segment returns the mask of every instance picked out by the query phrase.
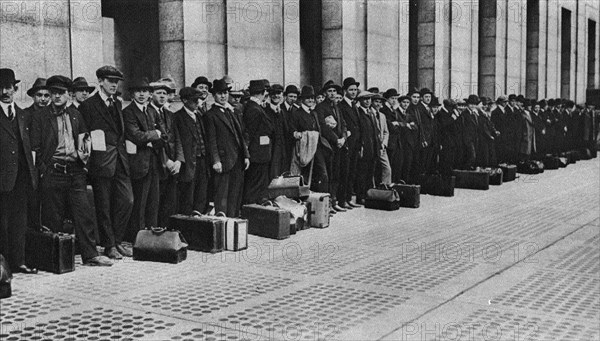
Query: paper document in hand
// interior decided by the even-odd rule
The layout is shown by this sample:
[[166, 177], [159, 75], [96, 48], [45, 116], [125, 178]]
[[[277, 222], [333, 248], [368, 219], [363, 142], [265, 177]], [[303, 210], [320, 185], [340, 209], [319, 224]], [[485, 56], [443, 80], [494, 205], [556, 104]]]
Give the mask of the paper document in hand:
[[137, 146], [132, 142], [128, 140], [125, 140], [126, 148], [126, 152], [129, 154], [136, 154], [137, 152]]
[[259, 144], [262, 145], [268, 145], [270, 142], [270, 140], [269, 136], [260, 136], [259, 140]]
[[92, 150], [97, 151], [106, 151], [106, 148], [105, 135], [103, 130], [93, 130], [95, 131], [91, 131], [92, 149]]

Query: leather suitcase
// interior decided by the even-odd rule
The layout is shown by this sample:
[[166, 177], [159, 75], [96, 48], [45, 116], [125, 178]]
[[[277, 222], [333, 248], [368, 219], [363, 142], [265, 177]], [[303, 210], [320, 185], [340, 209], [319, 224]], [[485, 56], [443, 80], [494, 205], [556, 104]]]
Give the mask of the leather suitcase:
[[214, 217], [222, 220], [225, 222], [225, 242], [224, 249], [228, 251], [239, 251], [247, 249], [248, 245], [248, 220], [244, 219], [234, 218], [230, 218], [226, 217], [224, 213], [220, 212]]
[[365, 208], [389, 211], [394, 211], [400, 209], [400, 198], [398, 194], [395, 189], [391, 188], [372, 188], [367, 191], [365, 202]]
[[501, 169], [499, 168], [485, 168], [485, 172], [486, 171], [490, 174], [489, 179], [489, 184], [491, 185], [498, 186], [503, 184], [503, 173]]
[[419, 177], [419, 183], [421, 187], [421, 193], [424, 194], [424, 193], [435, 196], [453, 197], [455, 188], [456, 180], [455, 176], [445, 176], [438, 174], [424, 174]]
[[400, 207], [415, 208], [420, 208], [420, 197], [421, 185], [408, 185], [403, 183], [401, 184], [394, 184], [390, 186], [399, 194], [400, 200]]
[[11, 297], [12, 293], [12, 289], [11, 285], [12, 279], [12, 273], [8, 264], [4, 257], [0, 253], [0, 299], [7, 298]]
[[286, 173], [276, 178], [271, 181], [267, 189], [267, 197], [270, 199], [274, 199], [278, 197], [283, 196], [293, 199], [306, 199], [310, 193], [310, 189], [304, 182], [303, 177], [299, 175], [295, 176], [289, 175], [289, 173]]
[[540, 161], [536, 161], [530, 160], [529, 161], [525, 161], [521, 162], [517, 165], [517, 172], [523, 174], [538, 174], [543, 173], [544, 165]]
[[325, 228], [329, 227], [330, 221], [330, 211], [331, 207], [330, 198], [330, 194], [324, 193], [311, 192], [308, 197], [306, 202], [310, 204], [310, 226], [316, 228]]
[[25, 251], [26, 259], [25, 261], [28, 266], [44, 271], [60, 274], [75, 271], [75, 238], [72, 234], [55, 233], [44, 226], [42, 231], [37, 231], [29, 229], [26, 236], [26, 244]]
[[291, 216], [290, 227], [290, 234], [295, 234], [299, 231], [303, 230], [308, 221], [309, 209], [305, 204], [300, 201], [288, 198], [284, 196], [281, 196], [274, 199], [274, 203], [271, 205], [289, 211]]
[[489, 172], [482, 170], [454, 170], [453, 174], [456, 178], [456, 182], [455, 184], [456, 188], [470, 189], [481, 190], [489, 190], [489, 180], [490, 176]]
[[546, 155], [543, 159], [543, 164], [544, 162], [545, 169], [551, 170], [555, 170], [560, 168], [560, 161], [558, 157], [555, 157], [551, 155]]
[[248, 233], [251, 234], [267, 238], [280, 240], [289, 238], [290, 234], [290, 225], [291, 215], [289, 211], [277, 207], [269, 206], [265, 206], [254, 204], [244, 205], [241, 212], [242, 218], [247, 219], [248, 221]]
[[225, 238], [225, 221], [208, 216], [197, 216], [175, 215], [170, 217], [168, 228], [180, 231], [183, 235], [188, 244], [188, 249], [190, 250], [214, 253], [220, 252], [224, 250]]
[[582, 160], [589, 160], [593, 158], [593, 156], [591, 150], [587, 148], [583, 148], [579, 150], [579, 154], [580, 154]]
[[133, 260], [169, 263], [177, 264], [183, 261], [187, 258], [187, 244], [182, 234], [178, 231], [168, 230], [164, 228], [146, 228], [146, 229], [138, 231], [133, 249]]
[[503, 174], [503, 182], [508, 182], [516, 180], [517, 169], [517, 165], [507, 164], [500, 164], [499, 167], [502, 170]]

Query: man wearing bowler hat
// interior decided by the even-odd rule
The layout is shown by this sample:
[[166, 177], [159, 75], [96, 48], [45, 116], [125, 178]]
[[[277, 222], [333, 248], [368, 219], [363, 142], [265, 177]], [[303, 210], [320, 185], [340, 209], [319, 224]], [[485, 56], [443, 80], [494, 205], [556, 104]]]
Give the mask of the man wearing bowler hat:
[[211, 90], [215, 103], [206, 115], [207, 147], [214, 173], [215, 191], [215, 211], [224, 213], [229, 217], [239, 217], [244, 181], [244, 172], [250, 164], [250, 156], [244, 139], [242, 126], [239, 120], [241, 113], [235, 113], [236, 109], [228, 103], [229, 87], [224, 80], [215, 80]]
[[92, 139], [92, 149], [88, 169], [92, 179], [98, 224], [98, 228], [105, 237], [103, 241], [105, 255], [113, 259], [132, 256], [132, 250], [122, 244], [124, 235], [131, 213], [133, 205], [133, 195], [130, 177], [129, 159], [127, 154], [124, 123], [122, 115], [122, 103], [115, 97], [119, 82], [123, 80], [123, 74], [113, 66], [103, 66], [96, 71], [99, 87], [99, 91], [80, 105], [79, 109], [87, 127], [90, 131]]
[[94, 92], [95, 87], [89, 85], [87, 81], [84, 77], [78, 77], [73, 80], [73, 84], [71, 89], [72, 105], [76, 109], [88, 98], [90, 94]]
[[477, 95], [471, 94], [467, 100], [467, 108], [462, 112], [461, 116], [463, 120], [463, 126], [464, 160], [461, 169], [472, 169], [476, 164], [476, 160], [477, 156], [476, 152], [479, 141], [479, 117], [478, 106], [481, 102]]
[[435, 153], [434, 150], [435, 131], [434, 124], [434, 116], [430, 104], [433, 97], [433, 92], [427, 88], [423, 88], [420, 92], [421, 101], [415, 108], [416, 110], [414, 114], [418, 113], [418, 117], [416, 117], [418, 124], [419, 140], [419, 144], [417, 147], [415, 170], [415, 175], [426, 173], [430, 173], [435, 169], [434, 162]]
[[497, 107], [492, 111], [491, 115], [491, 119], [494, 126], [499, 133], [499, 134], [495, 142], [495, 146], [497, 161], [500, 163], [508, 161], [508, 145], [507, 136], [509, 136], [508, 130], [508, 119], [506, 111], [506, 107], [508, 103], [508, 98], [504, 95], [500, 95], [496, 100]]
[[357, 97], [359, 104], [357, 110], [359, 115], [361, 131], [361, 138], [360, 142], [361, 152], [361, 158], [359, 162], [358, 175], [357, 203], [363, 204], [368, 190], [374, 187], [374, 176], [376, 164], [378, 162], [381, 145], [376, 120], [371, 106], [372, 98], [376, 95], [368, 91], [363, 91]]
[[200, 98], [201, 102], [200, 104], [199, 111], [202, 116], [209, 110], [208, 98], [212, 85], [208, 78], [204, 76], [199, 76], [201, 77], [197, 77], [191, 87], [200, 90]]
[[31, 137], [32, 143], [32, 150], [36, 152], [36, 165], [39, 170], [42, 199], [42, 224], [56, 232], [60, 231], [67, 212], [72, 216], [76, 238], [84, 265], [97, 266], [109, 266], [113, 263], [107, 257], [99, 255], [96, 246], [96, 222], [93, 215], [88, 214], [92, 208], [86, 193], [87, 173], [85, 169], [90, 153], [90, 147], [88, 130], [82, 117], [78, 110], [68, 104], [70, 96], [69, 91], [72, 87], [72, 82], [68, 77], [58, 75], [50, 77], [47, 82], [52, 99], [51, 104], [40, 111], [33, 120]]
[[254, 203], [258, 203], [266, 198], [266, 190], [269, 184], [270, 180], [269, 174], [275, 129], [274, 123], [272, 119], [265, 111], [263, 107], [263, 103], [267, 94], [267, 88], [264, 80], [251, 80], [249, 86], [250, 100], [246, 103], [243, 115], [244, 124], [248, 138], [248, 147], [250, 158], [250, 165], [245, 175], [244, 194], [244, 198], [243, 202], [247, 204]]
[[13, 272], [37, 273], [37, 269], [28, 268], [25, 263], [25, 240], [27, 225], [27, 207], [28, 199], [27, 194], [37, 187], [37, 172], [34, 166], [34, 158], [31, 151], [30, 138], [31, 114], [24, 111], [14, 103], [14, 96], [18, 89], [17, 85], [20, 81], [15, 79], [14, 70], [1, 67], [0, 72], [0, 253], [5, 256]]
[[339, 206], [345, 209], [350, 209], [362, 206], [352, 202], [353, 193], [356, 193], [356, 182], [360, 149], [360, 141], [361, 137], [360, 124], [358, 113], [355, 108], [355, 102], [360, 84], [352, 76], [344, 79], [342, 88], [344, 95], [338, 106], [341, 115], [346, 124], [347, 132], [347, 139], [346, 143], [347, 149], [342, 150], [340, 160], [341, 162], [342, 174], [347, 175], [341, 179], [338, 192], [338, 196]]
[[289, 155], [290, 145], [292, 145], [292, 141], [289, 134], [288, 117], [283, 111], [282, 106], [284, 101], [283, 93], [284, 89], [282, 85], [278, 84], [273, 84], [269, 90], [269, 98], [270, 100], [265, 107], [265, 111], [270, 117], [274, 125], [273, 147], [271, 160], [270, 173], [270, 178], [272, 179], [290, 170], [291, 155]]

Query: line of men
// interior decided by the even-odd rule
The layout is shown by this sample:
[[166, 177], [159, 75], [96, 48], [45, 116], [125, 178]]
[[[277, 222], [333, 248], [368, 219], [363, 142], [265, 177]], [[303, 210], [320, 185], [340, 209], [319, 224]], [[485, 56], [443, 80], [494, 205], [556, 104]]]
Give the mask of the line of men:
[[[180, 89], [181, 110], [169, 110], [176, 92], [173, 81], [165, 78], [149, 84], [147, 80], [134, 80], [127, 86], [133, 102], [124, 108], [117, 91], [124, 74], [111, 65], [97, 69], [98, 88], [92, 87], [81, 77], [74, 80], [59, 75], [37, 80], [28, 92], [35, 103], [24, 111], [13, 104], [18, 81], [11, 69], [0, 69], [1, 106], [0, 125], [5, 131], [0, 136], [0, 185], [1, 251], [17, 272], [36, 273], [24, 263], [25, 225], [37, 229], [41, 224], [59, 232], [66, 220], [72, 220], [84, 265], [110, 266], [113, 260], [133, 255], [123, 241], [133, 241], [138, 230], [148, 226], [166, 226], [169, 216], [176, 214], [209, 213], [212, 209], [237, 218], [242, 204], [261, 203], [267, 200], [266, 191], [271, 180], [285, 173], [304, 175], [313, 191], [330, 193], [333, 214], [361, 207], [368, 189], [382, 183], [418, 183], [419, 175], [431, 173], [451, 174], [452, 170], [494, 166], [501, 162], [513, 162], [591, 144], [595, 140], [594, 106], [575, 110], [573, 101], [554, 100], [535, 102], [520, 96], [501, 96], [495, 101], [473, 95], [462, 101], [444, 100], [442, 105], [429, 89], [413, 90], [402, 96], [393, 88], [381, 93], [377, 87], [360, 92], [360, 83], [350, 76], [340, 85], [327, 81], [318, 94], [312, 86], [271, 85], [268, 80], [251, 80], [245, 92], [231, 91], [232, 79], [227, 76], [210, 82], [205, 76], [198, 77], [191, 86]], [[88, 200], [87, 183], [93, 186], [93, 200]], [[104, 247], [104, 254], [98, 254], [96, 243]]]

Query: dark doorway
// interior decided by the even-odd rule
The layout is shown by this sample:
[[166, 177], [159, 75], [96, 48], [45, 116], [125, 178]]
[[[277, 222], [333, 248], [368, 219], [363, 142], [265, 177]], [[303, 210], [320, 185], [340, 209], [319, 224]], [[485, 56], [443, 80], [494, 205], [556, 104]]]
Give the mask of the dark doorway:
[[300, 81], [302, 85], [312, 85], [317, 91], [322, 83], [322, 38], [321, 34], [322, 28], [322, 0], [300, 0], [300, 37], [301, 63], [300, 67], [301, 71], [301, 76]]
[[588, 20], [588, 61], [587, 84], [587, 88], [595, 88], [596, 86], [595, 82], [596, 70], [596, 22], [592, 20]]
[[529, 98], [538, 98], [539, 84], [539, 49], [540, 33], [539, 25], [540, 27], [539, 14], [539, 0], [527, 0], [527, 36], [526, 65], [526, 96]]
[[409, 47], [409, 58], [408, 62], [409, 66], [409, 89], [414, 89], [412, 88], [418, 87], [418, 52], [419, 48], [418, 43], [418, 26], [419, 22], [418, 13], [418, 0], [409, 0]]
[[571, 64], [571, 11], [566, 9], [562, 8], [561, 17], [561, 85], [561, 97], [566, 99], [570, 98], [570, 94]]

